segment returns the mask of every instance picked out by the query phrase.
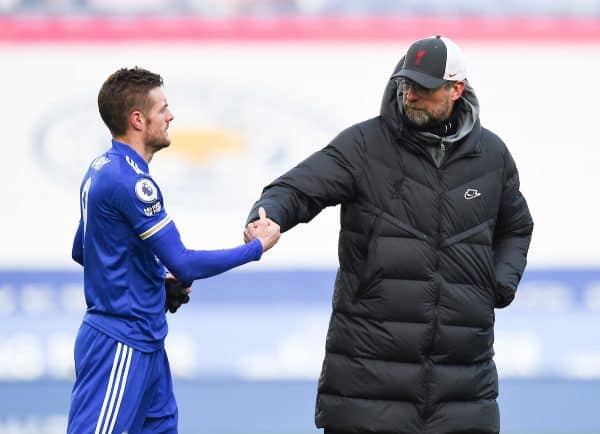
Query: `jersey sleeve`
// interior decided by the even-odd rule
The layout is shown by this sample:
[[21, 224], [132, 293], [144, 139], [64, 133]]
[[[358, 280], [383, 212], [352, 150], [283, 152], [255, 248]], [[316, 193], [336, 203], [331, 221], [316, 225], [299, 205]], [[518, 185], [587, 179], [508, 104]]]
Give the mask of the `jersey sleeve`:
[[138, 236], [143, 240], [149, 240], [158, 234], [173, 222], [164, 209], [164, 204], [162, 194], [155, 182], [150, 177], [144, 176], [127, 178], [119, 183], [115, 189], [113, 198], [115, 205], [122, 213], [126, 218]]
[[151, 238], [148, 243], [161, 261], [176, 278], [183, 281], [191, 281], [216, 275], [249, 262], [260, 260], [262, 253], [262, 245], [259, 239], [255, 239], [249, 243], [226, 249], [210, 250], [195, 250], [187, 249], [181, 240], [180, 235], [174, 222], [160, 232], [160, 234]]
[[83, 258], [83, 221], [80, 219], [76, 233], [73, 241], [72, 252], [72, 259], [81, 265], [84, 265]]

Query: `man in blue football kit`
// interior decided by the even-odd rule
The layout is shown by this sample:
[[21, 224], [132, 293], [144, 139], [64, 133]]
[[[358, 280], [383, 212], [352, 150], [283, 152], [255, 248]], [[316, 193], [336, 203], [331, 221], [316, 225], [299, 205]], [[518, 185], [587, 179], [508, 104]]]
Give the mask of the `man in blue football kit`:
[[162, 77], [141, 68], [119, 69], [105, 81], [98, 95], [99, 111], [113, 138], [111, 149], [93, 160], [83, 179], [80, 190], [80, 220], [73, 246], [72, 259], [84, 266], [84, 287], [87, 310], [75, 342], [75, 382], [72, 393], [67, 433], [81, 434], [88, 433], [177, 433], [177, 405], [173, 394], [171, 374], [164, 344], [167, 328], [165, 309], [165, 278], [167, 269], [178, 280], [188, 282], [218, 274], [242, 264], [260, 259], [262, 253], [274, 245], [279, 237], [279, 227], [268, 220], [263, 212], [259, 233], [252, 241], [234, 248], [221, 250], [189, 250], [183, 244], [175, 224], [165, 209], [162, 193], [150, 174], [148, 165], [154, 153], [170, 145], [167, 129], [173, 118], [162, 89]]

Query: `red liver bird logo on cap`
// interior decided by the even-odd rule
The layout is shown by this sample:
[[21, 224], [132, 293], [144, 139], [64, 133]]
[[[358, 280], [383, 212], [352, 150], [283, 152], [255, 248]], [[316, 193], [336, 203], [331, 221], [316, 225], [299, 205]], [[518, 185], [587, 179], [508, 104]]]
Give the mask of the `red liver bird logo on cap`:
[[422, 57], [425, 55], [426, 51], [427, 50], [419, 50], [416, 55], [414, 64], [417, 65], [417, 66], [421, 64]]

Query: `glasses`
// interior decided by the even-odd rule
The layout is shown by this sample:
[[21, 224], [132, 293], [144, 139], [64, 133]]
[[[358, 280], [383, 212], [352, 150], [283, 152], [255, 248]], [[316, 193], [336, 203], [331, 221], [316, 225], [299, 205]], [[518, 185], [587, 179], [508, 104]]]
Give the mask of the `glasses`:
[[433, 93], [442, 87], [447, 87], [451, 86], [454, 82], [449, 82], [437, 88], [433, 88], [431, 89], [424, 87], [413, 81], [405, 78], [402, 78], [399, 83], [401, 90], [405, 95], [410, 89], [415, 94], [422, 97], [432, 97]]

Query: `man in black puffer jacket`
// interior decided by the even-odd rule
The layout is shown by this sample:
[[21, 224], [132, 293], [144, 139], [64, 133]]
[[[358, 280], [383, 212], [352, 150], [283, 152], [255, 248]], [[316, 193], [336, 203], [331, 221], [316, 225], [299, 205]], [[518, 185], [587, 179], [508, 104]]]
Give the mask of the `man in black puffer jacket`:
[[502, 139], [480, 125], [478, 100], [466, 77], [464, 61], [458, 47], [446, 37], [431, 37], [414, 42], [396, 68], [385, 91], [380, 115], [342, 131], [331, 143], [267, 186], [248, 217], [246, 238], [259, 226], [257, 210], [262, 206], [283, 232], [314, 217], [325, 207], [341, 203], [341, 228], [339, 238], [339, 262], [324, 361], [318, 389], [315, 424], [325, 428], [325, 434], [352, 433], [384, 433], [388, 434], [499, 433], [498, 377], [493, 359], [494, 309], [507, 306], [512, 300], [525, 267], [533, 224], [525, 199], [519, 191], [518, 171]]

